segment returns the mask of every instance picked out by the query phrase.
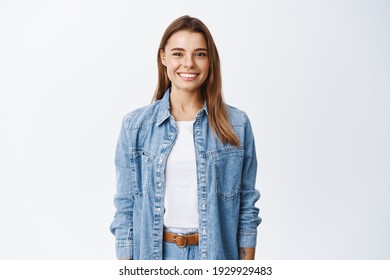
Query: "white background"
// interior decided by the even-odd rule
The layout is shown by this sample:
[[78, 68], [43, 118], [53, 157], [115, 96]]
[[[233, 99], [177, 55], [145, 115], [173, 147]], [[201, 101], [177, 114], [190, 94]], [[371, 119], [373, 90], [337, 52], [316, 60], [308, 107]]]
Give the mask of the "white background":
[[390, 148], [390, 31], [390, 1], [366, 0], [311, 1], [307, 0], [242, 1], [114, 1], [102, 0], [32, 1], [0, 0], [0, 259], [114, 259], [114, 238], [108, 228], [114, 214], [113, 199], [115, 191], [114, 151], [122, 116], [129, 111], [149, 103], [155, 88], [157, 75], [156, 58], [158, 45], [166, 25], [184, 13], [200, 18], [212, 32], [221, 56], [225, 98], [227, 102], [247, 112], [252, 122], [259, 158], [258, 187], [262, 194], [259, 205], [263, 222], [260, 226], [256, 258], [261, 259], [390, 259]]

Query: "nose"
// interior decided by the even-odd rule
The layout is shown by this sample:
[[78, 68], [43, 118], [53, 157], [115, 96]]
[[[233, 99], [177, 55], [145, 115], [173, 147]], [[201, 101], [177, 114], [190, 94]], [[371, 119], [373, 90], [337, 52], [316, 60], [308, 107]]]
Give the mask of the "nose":
[[184, 58], [184, 67], [191, 68], [195, 67], [194, 66], [194, 56], [190, 55], [186, 55]]

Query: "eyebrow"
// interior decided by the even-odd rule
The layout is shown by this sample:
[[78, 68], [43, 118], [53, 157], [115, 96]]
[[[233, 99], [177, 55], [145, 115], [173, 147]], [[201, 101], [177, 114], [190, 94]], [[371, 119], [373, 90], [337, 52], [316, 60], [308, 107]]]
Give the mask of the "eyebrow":
[[[185, 51], [185, 49], [181, 48], [174, 48], [169, 51]], [[196, 49], [194, 50], [196, 51], [208, 51], [207, 48], [198, 48]]]

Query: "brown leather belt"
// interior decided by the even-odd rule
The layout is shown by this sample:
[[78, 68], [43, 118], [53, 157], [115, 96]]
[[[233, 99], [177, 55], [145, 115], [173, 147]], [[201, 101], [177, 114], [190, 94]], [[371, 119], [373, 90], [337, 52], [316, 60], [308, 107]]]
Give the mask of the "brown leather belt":
[[163, 235], [163, 240], [167, 242], [173, 243], [182, 248], [183, 247], [193, 245], [198, 245], [199, 241], [199, 235], [198, 233], [188, 234], [175, 234], [164, 230]]

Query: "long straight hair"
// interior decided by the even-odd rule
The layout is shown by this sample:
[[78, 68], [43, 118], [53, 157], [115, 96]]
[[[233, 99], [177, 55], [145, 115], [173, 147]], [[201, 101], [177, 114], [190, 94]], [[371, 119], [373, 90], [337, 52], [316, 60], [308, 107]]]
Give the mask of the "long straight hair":
[[210, 65], [208, 77], [201, 87], [201, 92], [202, 96], [206, 102], [208, 109], [208, 114], [210, 126], [213, 132], [220, 138], [221, 142], [225, 144], [227, 142], [234, 146], [239, 146], [240, 144], [238, 137], [231, 125], [229, 119], [227, 107], [223, 99], [222, 90], [222, 82], [219, 55], [214, 41], [210, 32], [204, 23], [198, 19], [188, 16], [182, 16], [171, 23], [165, 31], [162, 37], [157, 55], [158, 73], [158, 77], [157, 86], [153, 97], [153, 101], [161, 99], [166, 91], [171, 85], [165, 66], [162, 64], [160, 56], [160, 50], [164, 51], [168, 41], [174, 33], [184, 30], [203, 34], [207, 44], [209, 64]]

